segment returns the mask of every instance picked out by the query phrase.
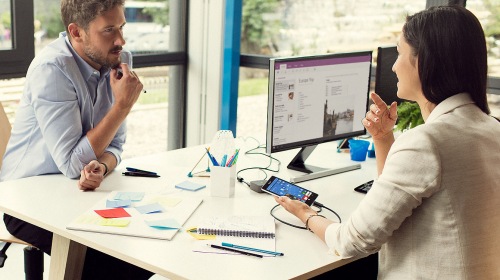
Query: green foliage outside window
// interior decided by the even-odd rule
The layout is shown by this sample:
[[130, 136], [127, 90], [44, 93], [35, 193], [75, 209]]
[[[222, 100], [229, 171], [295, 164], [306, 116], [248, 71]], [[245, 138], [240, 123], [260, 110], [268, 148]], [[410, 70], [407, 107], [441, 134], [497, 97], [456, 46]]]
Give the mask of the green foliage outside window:
[[267, 53], [262, 49], [266, 49], [272, 42], [272, 34], [276, 33], [274, 29], [277, 29], [279, 25], [279, 21], [274, 24], [270, 24], [270, 21], [266, 21], [264, 15], [270, 15], [274, 13], [278, 5], [279, 1], [277, 0], [243, 0], [242, 15], [241, 48], [243, 53]]

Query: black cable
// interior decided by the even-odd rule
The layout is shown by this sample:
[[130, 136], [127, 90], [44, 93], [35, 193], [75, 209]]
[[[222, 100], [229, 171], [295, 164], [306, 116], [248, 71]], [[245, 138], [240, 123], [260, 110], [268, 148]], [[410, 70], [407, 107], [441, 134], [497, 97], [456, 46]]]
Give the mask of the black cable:
[[[303, 229], [307, 230], [308, 229], [304, 226], [298, 226], [284, 221], [276, 217], [273, 212], [281, 204], [277, 204], [271, 209], [270, 213], [273, 218], [282, 223], [289, 226], [296, 228]], [[314, 206], [318, 207], [318, 210], [315, 211], [319, 214], [322, 210], [323, 207], [331, 212], [338, 218], [340, 224], [342, 220], [339, 215], [333, 210], [329, 208], [318, 202], [314, 202], [313, 205]]]
[[[265, 145], [261, 145], [259, 141], [256, 139], [252, 137], [247, 137], [254, 140], [257, 142], [257, 146], [245, 152], [245, 155], [262, 155], [269, 158], [269, 163], [268, 165], [263, 167], [259, 166], [244, 168], [238, 171], [236, 175], [238, 182], [246, 183], [245, 184], [250, 187], [249, 183], [248, 182], [244, 180], [244, 178], [239, 175], [242, 172], [250, 170], [256, 169], [264, 173], [264, 178], [259, 180], [266, 180], [268, 176], [269, 175], [265, 172], [267, 171], [274, 172], [279, 172], [281, 164], [281, 162], [277, 159], [265, 153], [259, 152], [255, 152], [256, 150], [265, 148], [266, 146]], [[273, 163], [273, 160], [277, 162], [277, 168], [275, 169], [271, 169], [270, 167]], [[246, 141], [246, 139], [243, 140]]]

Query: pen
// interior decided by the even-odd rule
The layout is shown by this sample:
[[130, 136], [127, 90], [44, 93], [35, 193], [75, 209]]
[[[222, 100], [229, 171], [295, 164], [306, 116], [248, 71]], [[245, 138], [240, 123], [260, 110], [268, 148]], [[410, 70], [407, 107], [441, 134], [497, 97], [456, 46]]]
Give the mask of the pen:
[[284, 254], [279, 252], [271, 251], [260, 249], [248, 247], [236, 245], [230, 243], [222, 242], [222, 246], [226, 247], [230, 247], [239, 249], [253, 251], [268, 254], [278, 256], [284, 256]]
[[127, 172], [128, 171], [135, 172], [140, 172], [152, 174], [157, 175], [157, 173], [155, 172], [143, 170], [135, 168], [130, 167], [126, 167]]
[[221, 166], [225, 167], [226, 166], [226, 162], [227, 156], [226, 154], [224, 155], [223, 156], [221, 162]]
[[261, 255], [239, 250], [230, 248], [229, 247], [225, 247], [212, 244], [213, 245], [209, 245], [213, 248], [229, 251], [234, 252], [241, 254], [257, 257], [262, 258], [264, 257]]
[[230, 167], [235, 156], [239, 149], [236, 149], [234, 154], [231, 156], [227, 162], [226, 166], [229, 167]]
[[129, 171], [127, 172], [123, 172], [122, 174], [126, 176], [130, 176], [143, 177], [153, 177], [157, 178], [160, 177], [159, 175], [155, 174], [141, 172], [137, 172]]
[[238, 149], [235, 154], [234, 157], [230, 163], [229, 166], [230, 167], [235, 164], [236, 164], [238, 157], [239, 153], [239, 149]]
[[209, 149], [205, 148], [207, 153], [207, 154], [212, 162], [213, 165], [215, 166], [219, 166], [219, 165], [215, 158], [210, 154]]

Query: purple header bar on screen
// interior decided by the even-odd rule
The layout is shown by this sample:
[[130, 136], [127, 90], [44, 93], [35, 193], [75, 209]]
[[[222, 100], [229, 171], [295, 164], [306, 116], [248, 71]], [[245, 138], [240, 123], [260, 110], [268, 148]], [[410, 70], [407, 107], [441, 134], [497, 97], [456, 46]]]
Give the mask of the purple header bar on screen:
[[286, 65], [287, 69], [307, 67], [320, 66], [340, 64], [354, 63], [363, 62], [371, 62], [371, 55], [364, 55], [362, 56], [347, 57], [333, 58], [315, 58], [311, 59], [310, 57], [303, 60], [298, 59], [296, 60], [281, 62], [275, 61], [275, 70], [279, 70], [282, 65]]

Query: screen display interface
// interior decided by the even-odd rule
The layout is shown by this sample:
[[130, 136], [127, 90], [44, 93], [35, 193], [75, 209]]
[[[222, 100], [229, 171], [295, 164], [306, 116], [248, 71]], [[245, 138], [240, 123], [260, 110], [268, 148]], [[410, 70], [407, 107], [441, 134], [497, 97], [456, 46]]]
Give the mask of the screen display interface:
[[367, 109], [371, 66], [371, 53], [363, 52], [359, 53], [323, 56], [283, 59], [276, 59], [274, 63], [274, 78], [272, 82], [272, 146], [274, 151], [284, 150], [290, 148], [313, 142], [319, 143], [357, 134], [364, 134], [364, 128], [361, 122], [365, 115]]

